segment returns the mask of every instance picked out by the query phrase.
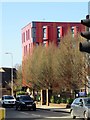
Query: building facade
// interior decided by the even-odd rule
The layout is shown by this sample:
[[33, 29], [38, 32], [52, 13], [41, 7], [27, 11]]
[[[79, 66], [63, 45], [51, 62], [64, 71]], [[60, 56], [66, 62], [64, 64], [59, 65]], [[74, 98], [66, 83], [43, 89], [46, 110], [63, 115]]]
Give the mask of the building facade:
[[[2, 89], [0, 89], [1, 91], [0, 92], [3, 94], [11, 94], [11, 78], [12, 80], [11, 75], [12, 68], [3, 67], [1, 68], [0, 69], [2, 69], [0, 72], [0, 84]], [[13, 78], [14, 82], [13, 80], [14, 83], [16, 78], [17, 80], [17, 71], [14, 67], [13, 70]]]
[[[79, 22], [45, 22], [33, 21], [21, 29], [22, 39], [22, 61], [23, 61], [25, 57], [26, 57], [28, 53], [31, 54], [33, 49], [33, 46], [38, 46], [36, 45], [42, 44], [44, 46], [48, 46], [49, 44], [49, 42], [54, 42], [57, 46], [59, 45], [62, 38], [63, 37], [67, 34], [68, 30], [72, 30], [71, 31], [73, 37], [78, 36], [76, 35], [82, 31], [85, 31], [85, 27]], [[25, 85], [25, 81], [23, 78], [23, 85]]]

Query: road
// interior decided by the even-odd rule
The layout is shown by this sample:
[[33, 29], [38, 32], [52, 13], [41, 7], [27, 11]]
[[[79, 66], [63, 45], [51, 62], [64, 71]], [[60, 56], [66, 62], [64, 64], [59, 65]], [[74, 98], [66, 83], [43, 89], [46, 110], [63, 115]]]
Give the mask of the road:
[[70, 120], [71, 116], [70, 118], [70, 113], [59, 112], [55, 112], [46, 110], [42, 110], [38, 109], [35, 111], [30, 110], [32, 111], [25, 110], [21, 111], [16, 111], [15, 108], [6, 108], [6, 120], [17, 120], [21, 119], [22, 120], [28, 120], [26, 119], [31, 120], [50, 120], [48, 119], [52, 120], [50, 119], [55, 120], [60, 120], [61, 119], [62, 120], [63, 117], [63, 120], [65, 119], [66, 120], [67, 117], [67, 120]]
[[57, 112], [50, 111], [37, 109], [36, 111], [31, 111], [33, 110], [30, 111], [26, 110], [20, 111], [16, 111], [15, 108], [6, 108], [6, 118], [29, 118], [37, 120], [41, 119], [40, 120], [46, 119], [59, 118], [63, 118], [64, 116], [64, 119], [66, 115], [66, 118], [71, 116], [70, 115], [70, 114], [67, 113]]

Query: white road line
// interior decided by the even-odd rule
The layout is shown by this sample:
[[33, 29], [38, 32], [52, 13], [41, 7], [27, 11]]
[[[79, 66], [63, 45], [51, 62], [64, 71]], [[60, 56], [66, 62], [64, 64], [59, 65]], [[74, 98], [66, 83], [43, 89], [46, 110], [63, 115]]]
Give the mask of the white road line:
[[24, 112], [20, 112], [23, 114], [28, 115], [29, 113]]
[[31, 114], [33, 116], [37, 117], [41, 117], [41, 115]]
[[71, 118], [71, 116], [64, 116], [60, 117], [45, 117], [48, 118], [55, 118], [53, 119], [58, 118]]

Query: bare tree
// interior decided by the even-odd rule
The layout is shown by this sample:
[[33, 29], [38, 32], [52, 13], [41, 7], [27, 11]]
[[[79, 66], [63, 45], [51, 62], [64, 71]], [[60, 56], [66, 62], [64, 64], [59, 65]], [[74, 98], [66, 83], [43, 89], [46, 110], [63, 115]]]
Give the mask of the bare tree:
[[57, 80], [61, 87], [61, 89], [65, 89], [66, 88], [70, 90], [72, 89], [75, 90], [83, 86], [84, 85], [83, 83], [85, 80], [86, 71], [85, 64], [85, 59], [84, 54], [82, 54], [79, 50], [79, 43], [81, 39], [79, 35], [76, 38], [72, 37], [72, 35], [70, 31], [69, 32], [61, 41], [60, 46], [60, 48], [58, 50], [57, 54], [56, 52], [55, 62], [56, 60], [54, 70], [55, 70], [55, 74], [56, 82]]
[[21, 89], [22, 87], [22, 65], [18, 65], [16, 66], [17, 74], [17, 79], [15, 81], [14, 85], [14, 89]]
[[83, 86], [84, 84], [86, 73], [85, 59], [85, 55], [84, 53], [82, 54], [79, 50], [79, 43], [81, 40], [81, 38], [79, 34], [76, 38], [72, 37], [70, 30], [69, 32], [65, 37], [61, 39], [60, 46], [61, 47], [56, 47], [55, 44], [51, 43], [49, 43], [49, 45], [47, 48], [40, 45], [41, 46], [36, 47], [33, 49], [33, 53], [30, 57], [30, 55], [28, 55], [25, 61], [24, 68], [24, 75], [27, 82], [27, 83], [31, 85], [29, 86], [35, 89], [47, 89], [45, 88], [56, 90], [56, 89], [59, 90], [67, 89], [71, 90], [72, 89], [74, 90], [79, 88]]

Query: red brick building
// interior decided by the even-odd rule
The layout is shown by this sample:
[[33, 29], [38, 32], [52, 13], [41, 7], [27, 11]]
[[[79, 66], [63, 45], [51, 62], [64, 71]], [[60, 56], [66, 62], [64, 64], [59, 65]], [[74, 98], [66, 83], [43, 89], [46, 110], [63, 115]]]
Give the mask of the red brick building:
[[[81, 23], [77, 22], [45, 22], [33, 21], [27, 25], [26, 26], [22, 28], [21, 32], [22, 36], [22, 60], [24, 60], [24, 59], [28, 52], [29, 53], [31, 54], [32, 52], [33, 46], [36, 45], [42, 44], [44, 46], [48, 46], [49, 42], [53, 42], [58, 45], [59, 45], [61, 38], [66, 34], [67, 34], [68, 29], [71, 29], [71, 32], [73, 37], [77, 35], [77, 33], [85, 30], [85, 28]], [[23, 84], [24, 86], [25, 82], [23, 79]]]

